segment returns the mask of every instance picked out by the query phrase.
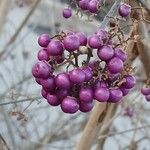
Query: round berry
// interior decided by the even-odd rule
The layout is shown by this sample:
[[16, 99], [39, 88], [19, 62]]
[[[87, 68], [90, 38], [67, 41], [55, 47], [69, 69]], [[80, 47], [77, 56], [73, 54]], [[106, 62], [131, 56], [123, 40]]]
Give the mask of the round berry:
[[99, 58], [103, 61], [106, 61], [110, 59], [114, 56], [114, 51], [112, 47], [108, 45], [106, 45], [98, 49], [97, 53]]
[[72, 16], [72, 12], [70, 8], [65, 8], [63, 11], [63, 17], [66, 18], [66, 19], [71, 17]]
[[142, 87], [141, 89], [141, 93], [144, 95], [150, 95], [150, 87]]
[[81, 88], [80, 92], [79, 93], [79, 97], [81, 102], [91, 102], [93, 99], [93, 90], [90, 88]]
[[80, 42], [78, 36], [74, 35], [68, 35], [64, 38], [63, 42], [64, 46], [67, 51], [72, 52], [79, 49], [80, 45]]
[[42, 61], [43, 60], [48, 61], [49, 59], [49, 57], [46, 49], [41, 49], [38, 53], [37, 58], [38, 56], [38, 60]]
[[146, 95], [146, 97], [145, 97], [147, 101], [150, 101], [150, 95]]
[[127, 89], [130, 89], [134, 87], [136, 83], [136, 81], [135, 77], [130, 75], [126, 75], [124, 78], [125, 81], [121, 86]]
[[52, 91], [55, 90], [56, 87], [54, 78], [50, 77], [47, 79], [43, 79], [41, 80], [41, 84], [44, 90], [48, 91]]
[[57, 106], [62, 102], [59, 100], [58, 99], [55, 95], [48, 94], [47, 97], [47, 102], [52, 106]]
[[98, 1], [96, 0], [91, 0], [88, 4], [88, 10], [92, 13], [96, 13], [98, 10]]
[[80, 0], [78, 3], [78, 5], [81, 9], [86, 10], [88, 9], [88, 5], [90, 0]]
[[119, 58], [124, 62], [127, 60], [127, 54], [120, 48], [115, 48], [115, 52], [114, 56], [115, 56]]
[[80, 44], [80, 46], [86, 46], [87, 44], [87, 39], [86, 35], [82, 32], [78, 32], [77, 34], [76, 32], [76, 36], [78, 36]]
[[108, 63], [108, 70], [113, 74], [121, 72], [123, 69], [123, 62], [120, 58], [116, 57], [112, 58]]
[[100, 88], [96, 88], [94, 92], [94, 97], [97, 101], [102, 102], [106, 102], [109, 98], [110, 93], [109, 92], [108, 88], [102, 87], [98, 87]]
[[126, 17], [130, 15], [131, 11], [131, 6], [127, 4], [123, 3], [119, 6], [118, 11], [119, 15], [122, 17]]
[[39, 36], [41, 37], [38, 38], [38, 44], [42, 47], [47, 47], [50, 41], [51, 40], [49, 35], [47, 34], [43, 34]]
[[85, 112], [90, 112], [93, 108], [94, 107], [94, 103], [92, 102], [87, 102], [89, 103], [85, 102], [87, 103], [81, 102], [79, 104], [79, 110], [82, 112], [87, 113]]
[[52, 70], [51, 66], [46, 63], [47, 62], [42, 61], [38, 61], [37, 63], [33, 65], [32, 70], [32, 75], [36, 78], [44, 78], [45, 79], [49, 77], [51, 72], [52, 72]]
[[97, 35], [93, 35], [89, 37], [88, 40], [88, 44], [90, 47], [95, 49], [100, 47], [101, 45], [99, 37]]
[[55, 82], [57, 87], [67, 89], [71, 88], [70, 87], [70, 82], [68, 74], [64, 73], [59, 73], [55, 78]]
[[64, 98], [61, 104], [61, 108], [63, 112], [72, 114], [77, 112], [79, 109], [79, 105], [76, 98], [68, 96], [69, 97]]
[[49, 92], [46, 92], [42, 87], [41, 93], [42, 97], [44, 97], [46, 100], [48, 93]]
[[69, 95], [69, 90], [67, 89], [59, 89], [59, 87], [56, 91], [56, 95], [59, 100], [61, 101], [66, 97]]
[[91, 68], [88, 66], [84, 67], [82, 69], [85, 74], [85, 81], [87, 81], [91, 80], [93, 76], [93, 72]]
[[73, 70], [69, 73], [70, 82], [71, 81], [73, 83], [78, 84], [82, 84], [83, 81], [84, 83], [85, 79], [85, 75], [84, 71], [78, 68]]
[[122, 91], [118, 88], [116, 89], [112, 89], [108, 90], [110, 91], [110, 96], [108, 102], [116, 103], [120, 101], [123, 96], [123, 95]]

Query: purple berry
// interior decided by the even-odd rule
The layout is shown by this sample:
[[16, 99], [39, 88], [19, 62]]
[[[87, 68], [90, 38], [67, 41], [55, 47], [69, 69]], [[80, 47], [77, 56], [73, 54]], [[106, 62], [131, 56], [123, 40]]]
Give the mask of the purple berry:
[[147, 101], [150, 101], [150, 93], [149, 95], [145, 95], [147, 96], [145, 97]]
[[76, 99], [76, 98], [68, 96], [69, 97], [64, 98], [61, 104], [61, 108], [63, 112], [72, 114], [77, 112], [79, 109], [79, 105]]
[[78, 3], [78, 5], [81, 9], [86, 10], [88, 9], [88, 5], [90, 0], [80, 0]]
[[94, 97], [97, 101], [102, 102], [106, 102], [109, 98], [110, 93], [109, 92], [108, 88], [102, 87], [98, 87], [100, 88], [96, 88], [94, 92]]
[[115, 56], [119, 58], [124, 62], [127, 60], [127, 54], [120, 48], [115, 48], [115, 52], [114, 56]]
[[87, 81], [91, 80], [93, 76], [93, 72], [91, 68], [88, 66], [84, 67], [82, 69], [85, 74], [85, 81]]
[[123, 69], [123, 62], [120, 58], [116, 57], [112, 58], [108, 63], [108, 70], [113, 74], [121, 72]]
[[86, 112], [84, 113], [89, 112], [90, 112], [94, 106], [94, 103], [92, 102], [87, 102], [89, 103], [85, 102], [87, 103], [80, 102], [79, 106], [79, 110], [82, 112]]
[[91, 0], [88, 4], [88, 10], [92, 13], [96, 13], [98, 10], [98, 1], [96, 0]]
[[141, 89], [141, 93], [144, 95], [150, 95], [150, 87], [142, 87]]
[[70, 18], [72, 16], [72, 12], [70, 8], [65, 8], [63, 11], [63, 17], [66, 18]]
[[52, 70], [51, 66], [49, 66], [46, 62], [42, 61], [38, 61], [37, 63], [33, 65], [32, 69], [32, 73], [35, 78], [41, 78], [45, 79], [49, 77], [51, 72], [52, 72]]
[[83, 81], [84, 83], [85, 79], [85, 75], [84, 71], [78, 68], [73, 70], [69, 73], [70, 82], [71, 81], [73, 83], [78, 84], [82, 84]]
[[42, 97], [44, 97], [46, 99], [48, 94], [42, 87], [41, 93]]
[[127, 89], [130, 89], [134, 87], [136, 83], [136, 81], [135, 77], [130, 75], [126, 75], [124, 78], [125, 81], [121, 86]]
[[38, 53], [37, 58], [38, 56], [38, 60], [42, 61], [43, 60], [48, 61], [49, 59], [49, 57], [46, 49], [41, 49]]
[[96, 33], [96, 34], [99, 38], [102, 42], [103, 40], [103, 43], [106, 43], [109, 39], [109, 34], [106, 30], [102, 29], [99, 29]]
[[100, 47], [101, 45], [99, 37], [97, 35], [93, 35], [89, 37], [88, 40], [88, 44], [90, 47], [95, 49]]
[[119, 6], [118, 11], [119, 15], [123, 17], [126, 17], [130, 15], [131, 11], [131, 6], [127, 4], [123, 3]]
[[54, 78], [50, 77], [47, 79], [45, 79], [41, 80], [41, 84], [44, 90], [48, 91], [52, 91], [55, 90], [56, 87]]
[[131, 90], [121, 87], [120, 88], [121, 92], [122, 90], [123, 96], [126, 96], [129, 92]]
[[47, 51], [50, 56], [55, 56], [62, 55], [63, 51], [64, 51], [63, 46], [61, 42], [62, 41], [57, 40], [53, 40], [48, 44]]
[[110, 59], [114, 56], [114, 51], [112, 47], [108, 45], [106, 45], [98, 49], [97, 53], [99, 58], [103, 61], [106, 61]]
[[47, 97], [47, 102], [52, 106], [57, 106], [62, 102], [59, 100], [58, 99], [55, 95], [48, 94]]
[[108, 90], [110, 91], [110, 96], [108, 102], [116, 103], [120, 101], [123, 96], [123, 95], [122, 91], [118, 88], [116, 89], [112, 89]]
[[65, 37], [63, 41], [64, 46], [67, 51], [72, 52], [79, 49], [80, 45], [80, 42], [78, 36], [74, 35], [69, 35]]
[[47, 34], [43, 34], [39, 36], [41, 37], [38, 38], [38, 44], [42, 47], [47, 47], [50, 41], [51, 40], [49, 35]]
[[104, 88], [108, 87], [107, 83], [104, 81], [97, 80], [95, 83], [94, 88], [95, 89], [102, 87]]
[[55, 82], [57, 87], [67, 89], [71, 88], [70, 87], [70, 82], [68, 74], [64, 73], [59, 73], [55, 78]]
[[56, 95], [59, 100], [61, 101], [66, 97], [67, 97], [69, 93], [68, 89], [57, 89], [56, 91]]
[[93, 90], [90, 88], [81, 88], [80, 92], [79, 93], [79, 97], [81, 102], [91, 102], [93, 99]]
[[78, 32], [77, 34], [76, 32], [76, 36], [78, 36], [80, 44], [80, 46], [86, 46], [87, 44], [87, 39], [86, 35], [82, 32]]

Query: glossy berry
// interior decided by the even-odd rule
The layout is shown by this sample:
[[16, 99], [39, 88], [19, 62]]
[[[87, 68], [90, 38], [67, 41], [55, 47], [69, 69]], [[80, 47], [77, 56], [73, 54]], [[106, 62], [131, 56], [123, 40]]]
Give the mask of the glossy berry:
[[96, 13], [98, 10], [98, 1], [96, 0], [91, 0], [88, 4], [88, 10], [92, 13]]
[[130, 89], [134, 87], [136, 83], [136, 81], [135, 77], [130, 75], [126, 75], [124, 78], [125, 81], [121, 86], [127, 89]]
[[41, 84], [44, 90], [47, 91], [51, 91], [55, 90], [56, 87], [54, 78], [52, 77], [47, 78], [49, 79], [45, 79], [41, 80]]
[[82, 70], [85, 74], [85, 81], [87, 81], [91, 80], [93, 76], [93, 72], [91, 68], [88, 66], [84, 67], [83, 66]]
[[90, 47], [95, 49], [100, 47], [101, 45], [99, 37], [97, 35], [93, 35], [89, 37], [88, 40], [88, 44]]
[[102, 87], [98, 87], [100, 88], [96, 88], [94, 92], [94, 97], [97, 101], [102, 102], [106, 102], [109, 98], [110, 93], [109, 92], [108, 88]]
[[119, 6], [118, 12], [121, 17], [128, 17], [130, 15], [131, 11], [131, 6], [127, 4], [123, 3]]
[[120, 48], [115, 48], [115, 51], [114, 56], [115, 56], [119, 58], [124, 62], [127, 60], [127, 54]]
[[71, 81], [73, 83], [78, 84], [82, 84], [83, 81], [84, 83], [85, 79], [85, 75], [84, 71], [78, 68], [73, 70], [69, 73], [70, 82]]
[[64, 73], [59, 73], [55, 78], [55, 82], [57, 87], [67, 89], [71, 88], [70, 87], [70, 82], [68, 74]]
[[47, 34], [43, 34], [39, 36], [41, 37], [38, 38], [38, 44], [42, 47], [47, 47], [50, 41], [51, 40], [49, 35]]
[[150, 87], [142, 87], [141, 89], [141, 93], [144, 95], [150, 95]]
[[61, 104], [61, 108], [63, 112], [72, 114], [77, 112], [79, 109], [79, 105], [76, 99], [76, 98], [68, 96], [69, 97], [64, 98]]
[[90, 88], [81, 88], [79, 93], [79, 97], [81, 102], [91, 102], [93, 99], [93, 90]]
[[72, 52], [79, 49], [80, 45], [80, 42], [78, 36], [74, 35], [69, 35], [65, 37], [63, 41], [64, 46], [67, 51]]
[[109, 34], [106, 30], [102, 29], [99, 29], [96, 33], [96, 34], [103, 43], [106, 43], [109, 39]]
[[97, 53], [99, 58], [103, 61], [106, 61], [110, 59], [114, 56], [114, 51], [112, 47], [108, 45], [106, 45], [98, 49]]
[[96, 89], [101, 87], [106, 88], [108, 86], [106, 82], [101, 80], [98, 80], [95, 82], [94, 89]]
[[38, 53], [37, 58], [38, 56], [38, 60], [42, 61], [43, 60], [48, 61], [49, 60], [49, 56], [46, 49], [41, 49]]
[[52, 106], [57, 106], [61, 103], [55, 95], [48, 94], [47, 97], [47, 102]]
[[121, 92], [122, 90], [123, 96], [125, 96], [129, 93], [130, 89], [125, 89], [127, 88], [120, 87]]
[[80, 46], [86, 46], [87, 44], [87, 39], [86, 35], [82, 32], [78, 32], [77, 34], [76, 32], [76, 36], [78, 36], [80, 44]]
[[145, 95], [147, 96], [145, 97], [147, 101], [150, 101], [150, 93], [149, 95]]
[[79, 105], [79, 110], [82, 112], [87, 113], [85, 112], [90, 112], [94, 106], [94, 103], [92, 102], [87, 102], [89, 103], [85, 102], [87, 103], [80, 102]]
[[37, 63], [33, 65], [32, 70], [32, 75], [36, 78], [43, 78], [44, 79], [49, 77], [51, 72], [52, 72], [52, 69], [46, 62], [42, 61], [38, 61]]
[[108, 102], [116, 103], [120, 101], [123, 96], [123, 95], [122, 91], [118, 88], [116, 89], [112, 89], [108, 90], [110, 91], [110, 96]]
[[65, 8], [63, 11], [63, 17], [66, 18], [70, 18], [72, 15], [72, 10], [69, 8]]
[[88, 9], [88, 5], [90, 0], [81, 0], [78, 2], [78, 6], [83, 10], [87, 10]]
[[57, 40], [53, 40], [48, 44], [47, 51], [50, 56], [55, 56], [62, 55], [62, 54], [64, 50], [63, 51], [63, 46], [61, 42], [62, 41]]
[[121, 72], [123, 69], [123, 62], [120, 58], [116, 57], [112, 58], [108, 63], [108, 70], [113, 74]]
[[69, 90], [67, 89], [59, 89], [59, 87], [56, 91], [56, 95], [59, 100], [61, 101], [66, 97], [69, 95]]
[[41, 93], [42, 97], [44, 97], [46, 100], [48, 93], [49, 92], [46, 92], [42, 87]]

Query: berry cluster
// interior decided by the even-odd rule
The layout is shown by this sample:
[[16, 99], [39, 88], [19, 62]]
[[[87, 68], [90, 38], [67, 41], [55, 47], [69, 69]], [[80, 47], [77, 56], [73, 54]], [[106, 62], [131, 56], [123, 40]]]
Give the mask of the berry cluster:
[[146, 84], [141, 88], [141, 92], [145, 97], [147, 101], [150, 101], [150, 80], [147, 80]]
[[[41, 94], [47, 101], [51, 106], [56, 106], [60, 105], [63, 112], [68, 113], [74, 113], [79, 110], [82, 112], [88, 112], [92, 110], [93, 106], [93, 101], [94, 99], [100, 102], [115, 103], [119, 103], [122, 97], [127, 95], [130, 89], [134, 87], [135, 83], [135, 78], [131, 74], [134, 69], [127, 64], [127, 54], [123, 48], [126, 41], [120, 30], [119, 26], [114, 26], [113, 28], [111, 27], [109, 31], [103, 29], [99, 29], [92, 35], [88, 37], [82, 32], [74, 32], [70, 31], [66, 32], [62, 32], [52, 37], [46, 34], [41, 35], [38, 40], [38, 44], [43, 48], [37, 54], [38, 62], [32, 67], [32, 73], [35, 78], [36, 82], [42, 86]], [[123, 14], [125, 5], [121, 4], [119, 8], [119, 12]], [[59, 67], [64, 66], [66, 71], [57, 73]], [[91, 60], [91, 59], [95, 53], [97, 56], [97, 60]], [[82, 55], [86, 55], [86, 60], [82, 60], [84, 59], [79, 56], [84, 56]], [[77, 3], [81, 5], [84, 0], [81, 0]], [[87, 2], [89, 3], [93, 3], [93, 0]], [[117, 35], [115, 32], [117, 29]], [[128, 15], [130, 13], [128, 10]], [[70, 65], [72, 68], [70, 69]]]
[[[93, 14], [96, 15], [100, 9], [103, 4], [102, 0], [74, 0], [76, 1], [72, 1], [69, 7], [64, 9], [62, 13], [63, 17], [66, 18], [66, 19], [71, 17], [72, 15], [71, 5], [74, 4], [76, 6], [77, 10], [77, 12], [82, 11], [80, 12], [85, 12], [91, 15]], [[118, 9], [118, 14], [122, 17], [128, 17], [130, 15], [131, 11], [131, 6], [127, 4], [123, 3], [121, 3]]]

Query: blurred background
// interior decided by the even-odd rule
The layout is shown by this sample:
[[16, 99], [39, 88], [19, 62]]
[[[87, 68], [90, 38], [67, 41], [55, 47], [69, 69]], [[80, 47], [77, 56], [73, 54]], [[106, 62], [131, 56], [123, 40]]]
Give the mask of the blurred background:
[[[79, 113], [72, 115], [64, 114], [59, 107], [50, 107], [40, 94], [40, 87], [35, 82], [31, 74], [31, 69], [36, 60], [36, 55], [40, 48], [37, 43], [38, 36], [43, 33], [48, 33], [53, 36], [60, 31], [66, 30], [81, 31], [85, 32], [88, 35], [96, 31], [96, 28], [105, 23], [103, 21], [105, 17], [113, 5], [116, 0], [106, 1], [104, 6], [98, 16], [92, 18], [92, 22], [87, 21], [87, 17], [85, 14], [82, 18], [75, 15], [75, 10], [73, 16], [68, 20], [63, 19], [62, 14], [62, 10], [67, 6], [69, 0], [0, 0], [0, 150], [61, 150], [73, 150], [80, 136], [89, 117], [90, 113]], [[136, 76], [138, 83], [136, 87], [129, 94], [129, 96], [124, 98], [125, 100], [118, 107], [117, 111], [113, 118], [112, 117], [113, 122], [109, 129], [113, 134], [108, 135], [104, 148], [106, 150], [123, 150], [127, 149], [136, 150], [150, 150], [150, 121], [149, 117], [150, 111], [150, 105], [141, 94], [139, 90], [146, 78], [143, 67], [138, 58], [134, 60], [133, 64], [136, 68]], [[96, 143], [91, 149], [95, 150]], [[130, 147], [131, 142], [133, 142], [132, 149]]]

